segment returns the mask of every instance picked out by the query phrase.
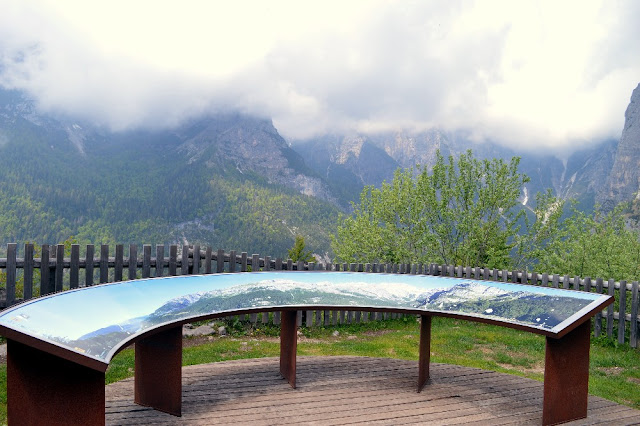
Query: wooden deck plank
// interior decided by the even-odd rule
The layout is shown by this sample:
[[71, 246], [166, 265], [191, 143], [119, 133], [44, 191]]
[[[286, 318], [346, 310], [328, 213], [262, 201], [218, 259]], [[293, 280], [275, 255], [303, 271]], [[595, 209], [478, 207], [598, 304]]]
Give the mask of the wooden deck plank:
[[[477, 369], [436, 363], [431, 364], [431, 378], [422, 393], [417, 393], [417, 362], [389, 359], [358, 357], [298, 357], [297, 389], [293, 390], [279, 374], [279, 362], [277, 357], [223, 362], [183, 368], [183, 416], [178, 418], [133, 404], [133, 380], [129, 379], [107, 386], [107, 424], [183, 424], [187, 425], [206, 424], [315, 424], [319, 425], [374, 424], [476, 424], [540, 424], [542, 408], [542, 383], [524, 378]], [[632, 424], [640, 422], [640, 412], [591, 395], [589, 399], [589, 417], [571, 425], [606, 424], [614, 420], [619, 424]]]
[[[394, 395], [400, 395], [397, 397], [406, 399], [406, 392], [400, 393], [396, 392], [397, 388], [392, 384], [386, 383], [383, 388], [375, 390], [370, 386], [359, 386], [357, 389], [352, 386], [343, 390], [338, 389], [334, 392], [326, 395], [322, 394], [314, 400], [327, 401], [331, 399], [342, 399], [360, 391], [366, 392], [367, 396], [381, 395], [388, 400]], [[272, 404], [273, 397], [273, 393], [262, 395], [257, 395], [250, 391], [248, 393], [253, 395], [251, 402], [253, 404], [268, 405]], [[213, 401], [206, 385], [204, 390], [199, 393], [205, 397], [201, 398], [196, 396], [197, 392], [190, 392], [184, 396], [196, 404], [203, 400]], [[292, 397], [290, 392], [285, 387], [285, 394], [288, 400], [282, 404], [282, 409], [290, 404], [295, 404], [299, 403], [298, 399], [306, 398], [303, 392], [296, 392]], [[422, 400], [428, 400], [434, 398], [448, 398], [456, 395], [459, 391], [453, 391], [445, 395], [440, 392], [437, 396], [426, 395], [419, 396], [415, 393], [411, 392], [410, 397]], [[485, 392], [481, 389], [471, 386], [465, 389], [466, 394], [474, 393], [482, 396]], [[524, 387], [537, 386], [536, 382], [526, 381]], [[510, 377], [502, 375], [495, 379], [503, 382]], [[227, 409], [235, 408], [236, 404], [226, 405]], [[489, 401], [486, 397], [481, 399], [485, 404], [489, 404]], [[314, 384], [312, 391], [318, 391], [319, 387]], [[524, 386], [520, 386], [518, 391], [522, 391]], [[490, 382], [492, 386], [495, 386], [495, 382]], [[246, 409], [242, 404], [239, 408]]]

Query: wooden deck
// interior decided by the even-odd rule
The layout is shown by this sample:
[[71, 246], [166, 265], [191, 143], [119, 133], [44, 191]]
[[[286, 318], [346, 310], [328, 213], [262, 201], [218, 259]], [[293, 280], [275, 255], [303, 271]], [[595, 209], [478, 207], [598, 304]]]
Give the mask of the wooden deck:
[[[270, 358], [230, 361], [183, 368], [183, 416], [178, 418], [133, 404], [133, 379], [128, 379], [106, 387], [106, 424], [203, 424], [249, 424], [254, 425], [315, 424], [319, 425], [374, 424], [396, 425], [413, 424], [445, 425], [454, 424], [494, 425], [511, 424], [540, 424], [542, 412], [542, 383], [528, 379], [478, 369], [435, 363], [431, 364], [431, 380], [422, 393], [416, 393], [417, 365], [416, 361], [355, 357], [298, 357], [297, 389], [292, 389], [279, 375], [279, 359]], [[589, 418], [566, 424], [575, 425], [607, 424], [616, 425], [640, 424], [640, 412], [597, 397], [589, 396]]]

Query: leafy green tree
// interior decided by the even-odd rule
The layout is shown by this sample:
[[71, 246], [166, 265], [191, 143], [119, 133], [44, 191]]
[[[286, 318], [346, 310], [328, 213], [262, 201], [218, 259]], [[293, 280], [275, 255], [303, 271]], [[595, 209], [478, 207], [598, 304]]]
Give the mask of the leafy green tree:
[[346, 262], [431, 262], [492, 267], [505, 267], [511, 262], [510, 257], [519, 229], [518, 223], [525, 212], [515, 209], [522, 186], [529, 180], [526, 175], [518, 173], [519, 157], [514, 157], [508, 163], [501, 159], [477, 160], [470, 150], [455, 159], [452, 155], [447, 160], [438, 152], [435, 164], [431, 170], [425, 168], [397, 170], [391, 183], [384, 183], [379, 189], [369, 186], [364, 189], [352, 215], [341, 218], [336, 234], [332, 235], [332, 247], [339, 260]]
[[512, 252], [510, 267], [520, 270], [529, 269], [535, 265], [538, 265], [540, 259], [548, 255], [547, 246], [557, 244], [558, 239], [563, 237], [559, 230], [565, 213], [565, 202], [552, 195], [551, 188], [545, 192], [536, 194], [536, 204], [531, 210], [530, 215], [524, 215], [523, 218], [524, 225], [522, 231], [515, 238], [514, 250]]
[[605, 213], [597, 206], [592, 215], [572, 208], [572, 214], [558, 224], [555, 238], [551, 239], [537, 255], [538, 262], [535, 268], [549, 273], [568, 274], [573, 276], [611, 278], [618, 280], [638, 280], [640, 276], [640, 241], [638, 231], [627, 226], [624, 213], [629, 204], [623, 203], [610, 212]]
[[336, 232], [332, 237], [332, 247], [338, 259], [345, 262], [426, 263], [430, 262], [504, 269], [526, 269], [557, 274], [632, 281], [640, 279], [640, 232], [629, 227], [628, 204], [623, 204], [608, 213], [597, 207], [593, 213], [585, 213], [572, 206], [567, 213], [566, 203], [554, 196], [550, 190], [537, 194], [535, 207], [528, 210], [518, 207], [517, 200], [527, 177], [517, 171], [519, 159], [514, 157], [509, 163], [499, 160], [476, 160], [468, 150], [456, 160], [451, 155], [447, 160], [438, 153], [434, 167], [430, 171], [425, 168], [398, 170], [390, 183], [384, 183], [379, 189], [369, 186], [363, 190], [351, 216], [341, 216]]
[[292, 261], [296, 262], [300, 261], [307, 262], [316, 262], [316, 258], [312, 255], [311, 251], [305, 251], [305, 244], [304, 237], [298, 234], [295, 238], [295, 242], [293, 247], [288, 250], [288, 256]]

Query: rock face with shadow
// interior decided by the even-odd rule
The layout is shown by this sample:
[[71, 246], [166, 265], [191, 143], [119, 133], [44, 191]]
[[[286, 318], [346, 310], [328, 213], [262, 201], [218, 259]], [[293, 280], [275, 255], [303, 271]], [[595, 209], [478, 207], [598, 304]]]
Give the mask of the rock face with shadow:
[[632, 93], [630, 102], [625, 113], [625, 123], [617, 149], [613, 166], [608, 181], [607, 189], [602, 195], [599, 200], [605, 209], [609, 210], [619, 203], [625, 201], [637, 199], [640, 186], [640, 83]]

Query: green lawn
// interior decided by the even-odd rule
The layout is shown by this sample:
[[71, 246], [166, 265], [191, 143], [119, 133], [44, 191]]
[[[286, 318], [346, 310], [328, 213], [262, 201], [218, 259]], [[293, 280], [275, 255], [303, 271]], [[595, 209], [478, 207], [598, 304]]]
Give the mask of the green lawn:
[[[477, 323], [441, 318], [433, 318], [431, 349], [433, 362], [455, 364], [514, 374], [538, 380], [543, 380], [545, 337], [530, 333]], [[413, 360], [418, 360], [419, 327], [414, 317], [401, 319], [323, 328], [301, 328], [303, 334], [298, 344], [298, 354], [319, 356], [348, 355], [395, 358]], [[606, 338], [592, 339], [591, 349], [589, 389], [590, 393], [640, 410], [640, 350], [618, 345]], [[237, 323], [227, 327], [231, 332], [229, 336], [204, 338], [194, 340], [186, 339], [183, 354], [183, 365], [189, 365], [245, 358], [272, 357], [279, 355], [278, 328], [270, 326], [255, 328]], [[107, 372], [106, 381], [111, 383], [133, 375], [134, 358], [132, 349], [127, 349], [116, 356]], [[0, 367], [0, 423], [6, 423], [6, 366]]]

